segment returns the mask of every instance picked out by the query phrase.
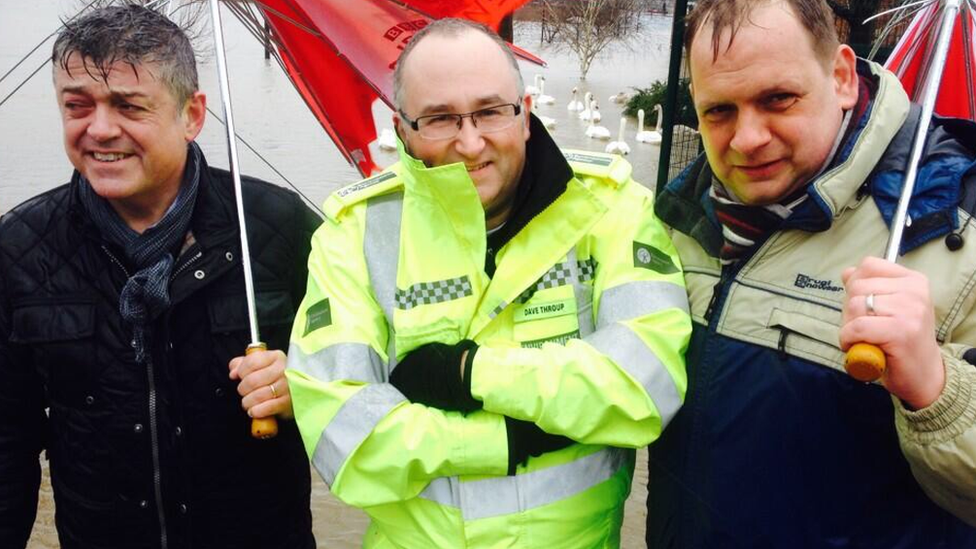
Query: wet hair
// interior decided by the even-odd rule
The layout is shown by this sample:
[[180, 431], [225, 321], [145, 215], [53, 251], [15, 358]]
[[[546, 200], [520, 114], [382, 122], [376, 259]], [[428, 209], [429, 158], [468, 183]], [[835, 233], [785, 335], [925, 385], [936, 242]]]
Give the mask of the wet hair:
[[65, 24], [53, 46], [52, 59], [53, 65], [67, 71], [70, 57], [75, 53], [80, 55], [85, 69], [91, 77], [107, 82], [111, 66], [119, 61], [129, 64], [138, 76], [138, 65], [153, 62], [157, 68], [155, 77], [165, 84], [181, 107], [198, 89], [198, 79], [194, 52], [188, 36], [180, 27], [161, 14], [136, 4], [125, 4], [100, 8]]
[[468, 20], [455, 18], [444, 18], [432, 22], [415, 34], [410, 40], [398, 58], [394, 72], [393, 89], [395, 109], [401, 109], [403, 104], [403, 74], [407, 59], [415, 47], [424, 39], [430, 36], [457, 37], [467, 32], [478, 32], [490, 38], [506, 56], [516, 80], [518, 96], [521, 97], [524, 93], [524, 82], [516, 58], [504, 40], [486, 25]]
[[684, 42], [685, 51], [690, 55], [692, 43], [703, 26], [709, 25], [712, 33], [713, 60], [717, 60], [722, 44], [722, 34], [727, 28], [730, 32], [726, 51], [730, 48], [739, 29], [750, 21], [750, 15], [756, 8], [779, 3], [788, 6], [801, 25], [808, 31], [812, 47], [819, 60], [826, 66], [832, 61], [839, 45], [834, 15], [826, 0], [700, 0], [686, 19]]

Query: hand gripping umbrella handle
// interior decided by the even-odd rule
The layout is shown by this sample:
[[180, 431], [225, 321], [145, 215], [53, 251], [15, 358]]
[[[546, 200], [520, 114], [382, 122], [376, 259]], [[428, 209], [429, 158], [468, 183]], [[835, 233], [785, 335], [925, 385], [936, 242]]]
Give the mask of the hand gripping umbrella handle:
[[[267, 439], [274, 438], [278, 433], [278, 426], [276, 418], [273, 416], [262, 418], [252, 418], [251, 425], [251, 436], [258, 439]], [[249, 345], [246, 350], [245, 355], [249, 355], [255, 352], [268, 350], [266, 344], [262, 342]]]
[[872, 382], [880, 378], [883, 374], [886, 368], [886, 357], [884, 353], [878, 346], [867, 343], [856, 343], [850, 347], [846, 354], [845, 367], [848, 374], [859, 381], [866, 382]]
[[[913, 192], [930, 122], [933, 114], [956, 17], [962, 0], [945, 0], [945, 4], [935, 50], [931, 58], [931, 65], [921, 89], [921, 112], [913, 140], [911, 152], [908, 160], [905, 179], [891, 225], [891, 230], [885, 252], [885, 260], [895, 263], [897, 259], [904, 230], [910, 219], [908, 215], [908, 206]], [[882, 376], [886, 368], [886, 358], [884, 352], [876, 346], [868, 343], [856, 343], [848, 350], [844, 367], [850, 375], [860, 381], [868, 382], [877, 380]]]

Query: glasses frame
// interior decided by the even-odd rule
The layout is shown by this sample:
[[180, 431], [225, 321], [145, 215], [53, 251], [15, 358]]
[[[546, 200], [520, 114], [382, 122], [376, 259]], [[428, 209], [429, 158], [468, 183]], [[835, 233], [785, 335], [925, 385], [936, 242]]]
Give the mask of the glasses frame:
[[[474, 117], [477, 114], [484, 111], [509, 106], [514, 107], [514, 113], [513, 120], [522, 113], [521, 98], [515, 103], [503, 103], [482, 108], [471, 112], [458, 114], [450, 113], [445, 113], [421, 116], [411, 120], [406, 113], [398, 109], [399, 114], [412, 130], [418, 132], [423, 139], [436, 141], [441, 140], [453, 139], [459, 134], [462, 128], [464, 118], [470, 118], [474, 127], [485, 133], [489, 133], [508, 129], [508, 127], [495, 130], [484, 131], [479, 128]], [[443, 117], [444, 116], [450, 116], [455, 117], [457, 121], [456, 125], [458, 132], [449, 137], [437, 138], [433, 138], [425, 136], [420, 131], [420, 121], [429, 118]]]

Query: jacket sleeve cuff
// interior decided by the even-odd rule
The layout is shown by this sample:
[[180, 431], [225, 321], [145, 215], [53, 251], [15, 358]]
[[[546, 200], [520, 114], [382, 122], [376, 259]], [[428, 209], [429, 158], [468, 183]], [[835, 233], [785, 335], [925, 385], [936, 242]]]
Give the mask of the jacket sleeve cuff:
[[454, 449], [462, 454], [461, 461], [463, 467], [459, 474], [497, 475], [505, 475], [508, 468], [508, 448], [507, 431], [503, 416], [482, 411], [478, 411], [467, 415], [459, 432], [460, 436], [455, 442]]
[[903, 439], [920, 444], [930, 444], [955, 438], [976, 424], [976, 367], [943, 351], [946, 379], [944, 388], [937, 400], [927, 407], [916, 411], [908, 410], [898, 398], [892, 396], [896, 412], [896, 423]]
[[472, 375], [474, 359], [479, 347], [475, 342], [471, 341], [463, 342], [464, 346], [463, 349], [467, 352], [463, 366], [463, 384], [467, 395], [472, 395], [471, 389], [472, 381]]
[[[496, 401], [499, 395], [506, 394], [504, 387], [518, 376], [505, 361], [506, 354], [490, 347], [481, 346], [472, 358], [470, 356], [471, 371], [467, 372], [470, 392], [474, 399], [484, 402], [493, 396]], [[502, 373], [502, 368], [505, 368], [505, 373]]]

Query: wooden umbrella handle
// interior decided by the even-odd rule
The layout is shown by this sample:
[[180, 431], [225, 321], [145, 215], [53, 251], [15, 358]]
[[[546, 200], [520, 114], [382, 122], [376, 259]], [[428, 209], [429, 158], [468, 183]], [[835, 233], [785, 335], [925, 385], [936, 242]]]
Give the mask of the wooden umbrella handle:
[[[273, 416], [262, 418], [252, 418], [251, 423], [251, 434], [253, 438], [260, 439], [267, 439], [274, 438], [278, 433], [278, 426], [276, 418]], [[266, 344], [262, 343], [256, 343], [248, 346], [244, 355], [249, 355], [255, 352], [268, 350]]]
[[883, 351], [877, 346], [867, 343], [858, 343], [851, 346], [846, 354], [845, 369], [850, 376], [862, 382], [871, 382], [880, 378], [883, 374], [886, 368], [886, 357]]

